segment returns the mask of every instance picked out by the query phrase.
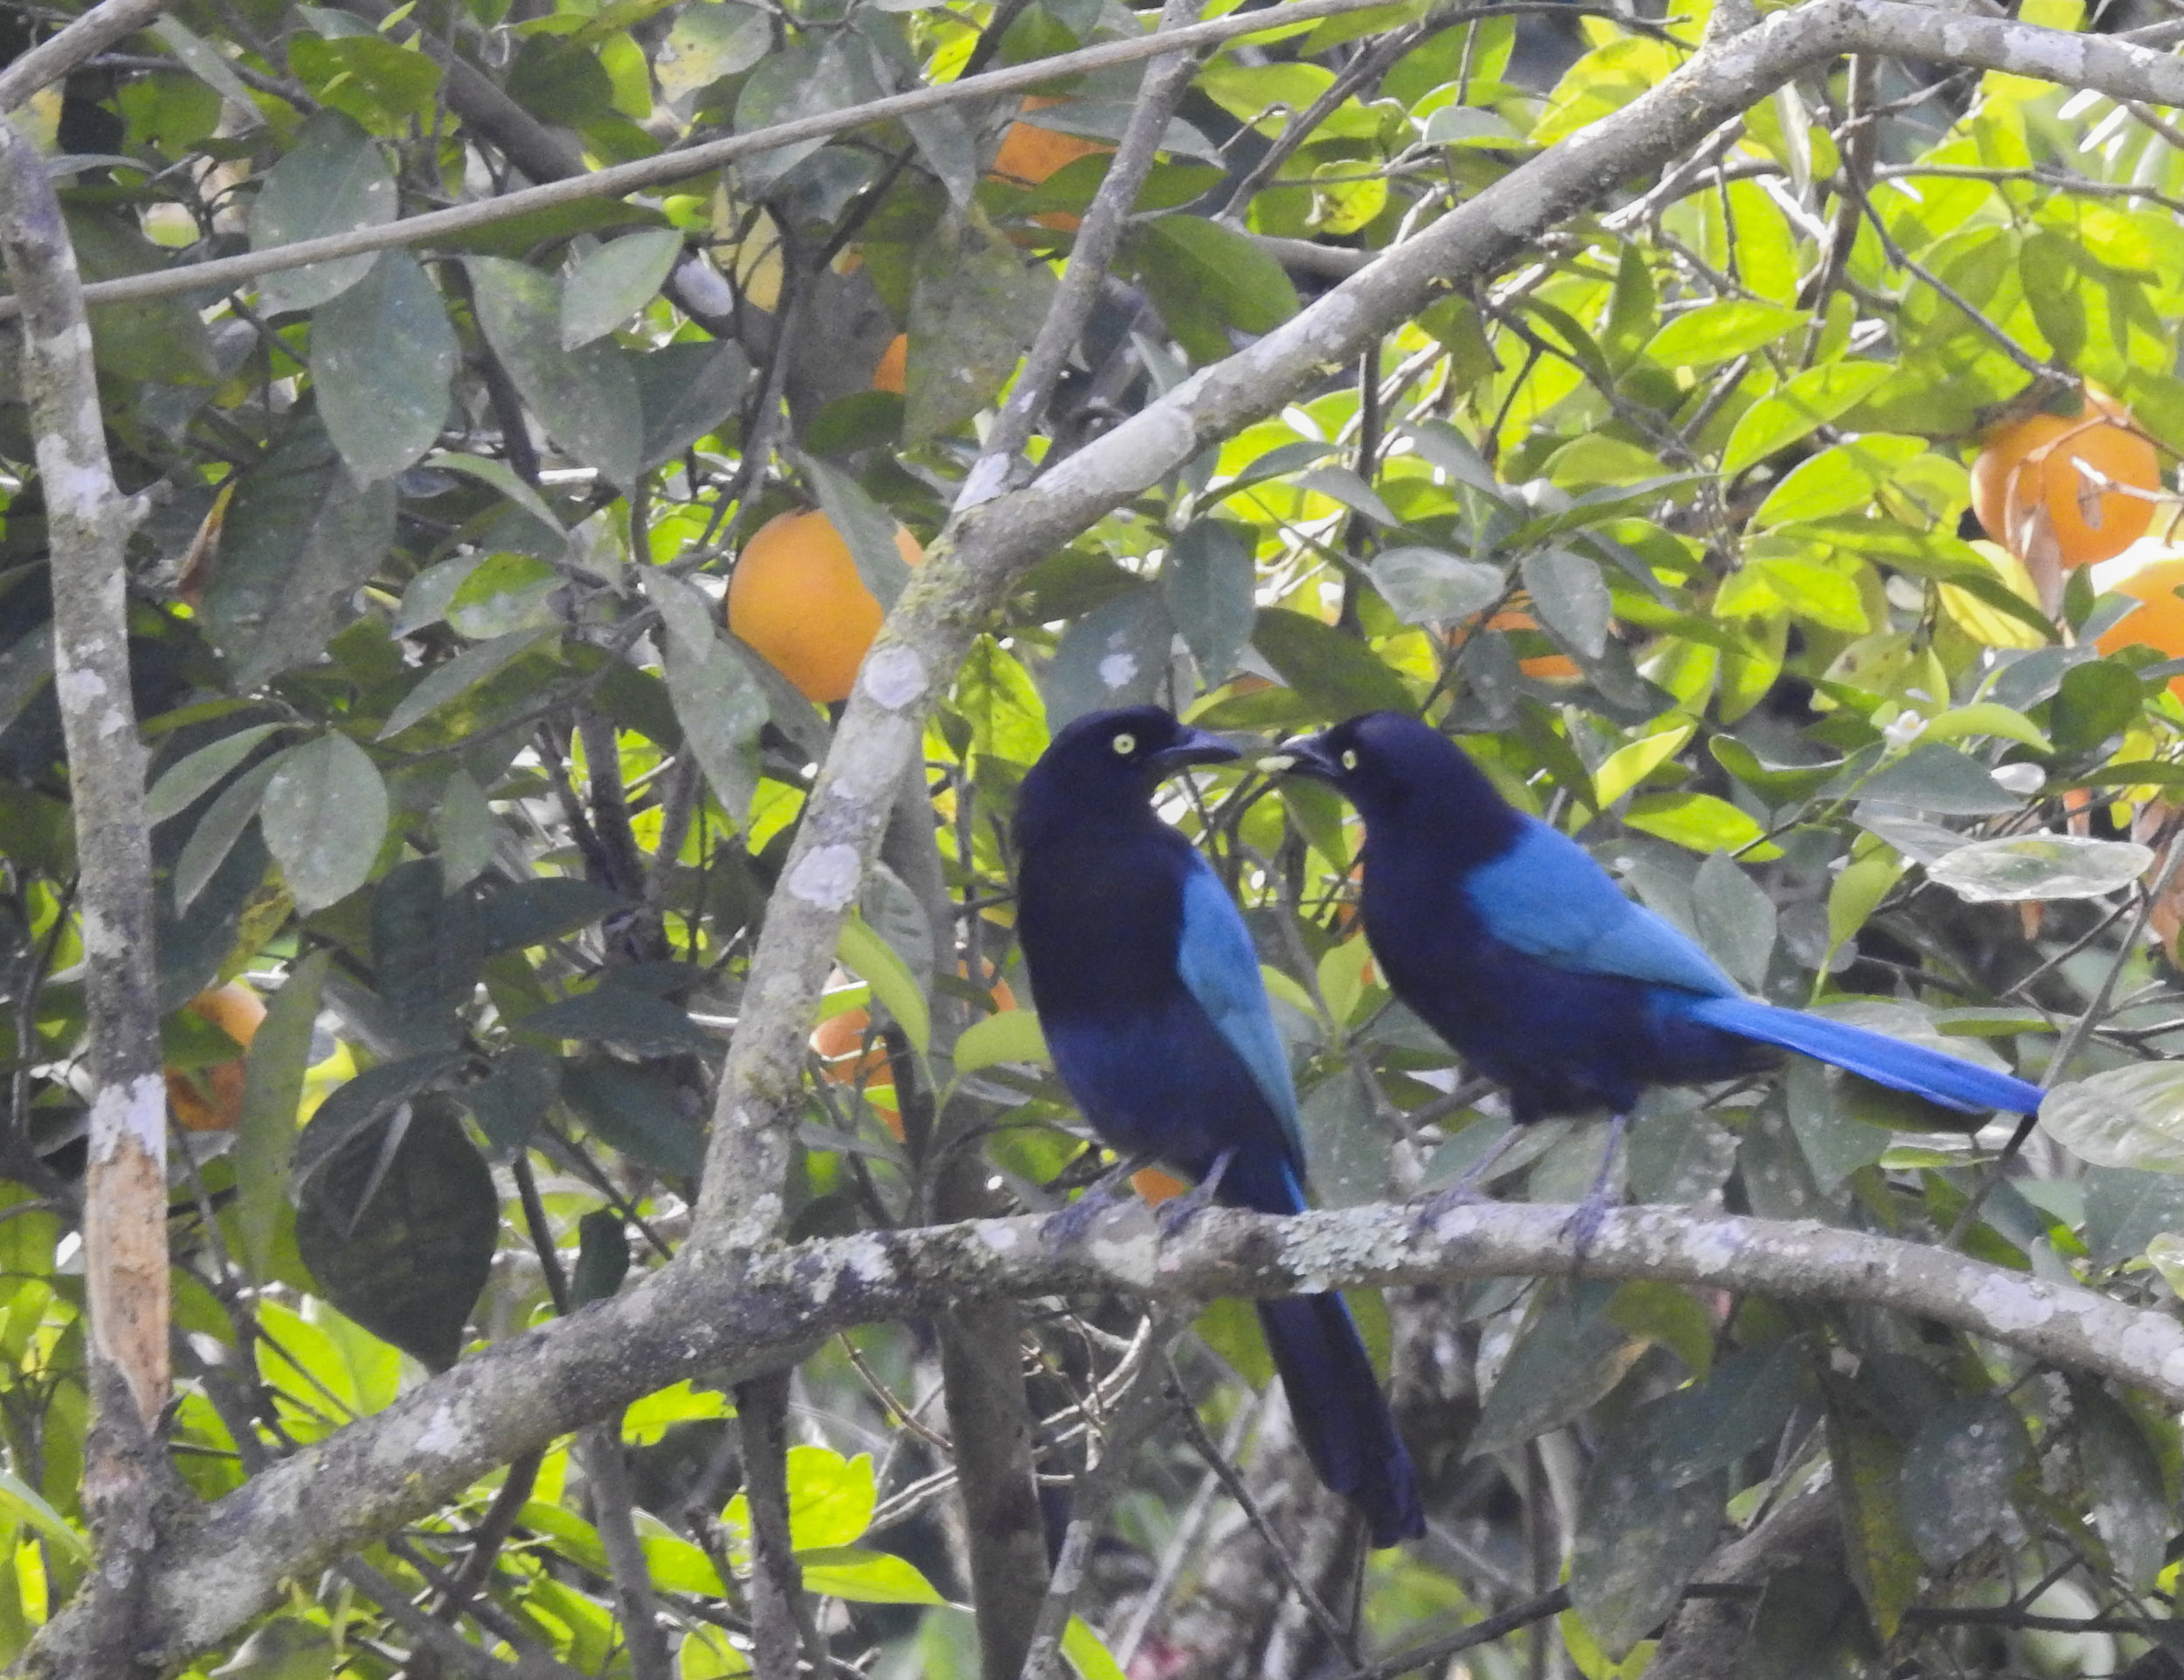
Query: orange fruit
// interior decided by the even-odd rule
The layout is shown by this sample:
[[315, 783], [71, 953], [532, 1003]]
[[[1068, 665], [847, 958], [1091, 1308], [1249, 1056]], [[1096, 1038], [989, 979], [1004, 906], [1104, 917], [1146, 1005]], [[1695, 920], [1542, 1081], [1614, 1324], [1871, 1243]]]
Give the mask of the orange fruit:
[[1186, 1182], [1157, 1167], [1145, 1167], [1135, 1172], [1130, 1179], [1133, 1188], [1148, 1206], [1157, 1206], [1167, 1200], [1185, 1193], [1191, 1187]]
[[[2184, 602], [2174, 591], [2184, 584], [2184, 553], [2151, 561], [2109, 584], [2110, 591], [2134, 598], [2140, 605], [2098, 637], [2096, 646], [2104, 655], [2136, 645], [2151, 646], [2170, 658], [2184, 656]], [[2171, 678], [2171, 691], [2184, 699], [2184, 677]]]
[[[1582, 679], [1582, 670], [1571, 657], [1558, 652], [1519, 660], [1519, 670], [1526, 676], [1543, 681], [1574, 681]], [[1486, 624], [1487, 628], [1500, 632], [1538, 632], [1540, 626], [1531, 613], [1520, 608], [1509, 608], [1495, 614]], [[1446, 642], [1451, 649], [1461, 647], [1470, 633], [1472, 626], [1462, 625], [1448, 631]]]
[[[1068, 164], [1081, 158], [1113, 150], [1107, 143], [1019, 121], [1010, 125], [994, 160], [991, 173], [1027, 185], [1037, 186]], [[1026, 112], [1062, 105], [1068, 101], [1054, 96], [1027, 96], [1019, 108]]]
[[[881, 622], [882, 610], [859, 575], [847, 544], [821, 512], [782, 513], [759, 529], [744, 547], [731, 576], [727, 596], [727, 626], [816, 703], [845, 700]], [[907, 565], [920, 565], [924, 551], [906, 529], [896, 527], [895, 543]]]
[[[820, 1022], [810, 1035], [809, 1047], [820, 1061], [823, 1075], [834, 1083], [860, 1088], [865, 1099], [898, 1143], [904, 1138], [892, 1066], [884, 1046], [877, 1041], [865, 1048], [871, 1018], [867, 1008], [847, 1009]], [[1013, 991], [1005, 980], [996, 977], [990, 987], [997, 1014], [1018, 1007]]]
[[2154, 505], [2143, 496], [2099, 487], [2077, 467], [2080, 462], [2110, 482], [2146, 493], [2162, 486], [2159, 458], [2152, 442], [2133, 426], [2127, 411], [2105, 393], [2088, 385], [2084, 411], [2076, 419], [2041, 412], [1996, 428], [1986, 436], [1972, 472], [1972, 508], [1987, 534], [2028, 563], [2051, 543], [2054, 558], [2065, 569], [2096, 563], [2119, 554], [2147, 530]]
[[871, 378], [871, 388], [874, 391], [901, 395], [907, 391], [907, 334], [898, 334], [890, 342], [882, 353]]
[[[192, 1131], [232, 1130], [240, 1123], [245, 1080], [245, 1059], [239, 1057], [190, 1070], [169, 1067], [163, 1071], [171, 1115], [177, 1124]], [[264, 1003], [249, 985], [237, 980], [197, 995], [185, 1007], [219, 1028], [246, 1050], [267, 1013]]]

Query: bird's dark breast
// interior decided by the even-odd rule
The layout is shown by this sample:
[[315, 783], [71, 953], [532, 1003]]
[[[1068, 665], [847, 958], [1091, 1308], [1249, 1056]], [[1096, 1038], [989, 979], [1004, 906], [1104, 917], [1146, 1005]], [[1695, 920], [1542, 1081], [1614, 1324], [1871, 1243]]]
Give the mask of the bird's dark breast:
[[1427, 879], [1406, 883], [1398, 871], [1376, 872], [1368, 862], [1364, 909], [1367, 933], [1388, 983], [1398, 997], [1456, 1049], [1471, 1068], [1507, 1089], [1514, 1118], [1522, 1123], [1554, 1116], [1628, 1110], [1647, 1086], [1708, 1082], [1732, 1077], [1768, 1066], [1773, 1058], [1749, 1040], [1687, 1020], [1663, 1005], [1665, 989], [1617, 976], [1581, 973], [1557, 967], [1489, 936], [1459, 890], [1441, 891]]
[[1222, 1150], [1281, 1130], [1244, 1067], [1178, 977], [1177, 949], [1187, 849], [1179, 858], [1157, 847], [1055, 847], [1026, 861], [1019, 880], [1018, 925], [1035, 1006], [1058, 1071], [1102, 1142], [1117, 1151], [1150, 1153], [1197, 1178]]

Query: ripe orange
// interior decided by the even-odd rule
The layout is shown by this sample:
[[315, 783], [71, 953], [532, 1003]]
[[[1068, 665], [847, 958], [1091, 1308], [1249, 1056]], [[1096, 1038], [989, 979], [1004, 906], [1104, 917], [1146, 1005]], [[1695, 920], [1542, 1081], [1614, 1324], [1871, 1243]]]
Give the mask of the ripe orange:
[[2081, 462], [2110, 482], [2150, 493], [2162, 485], [2159, 460], [2153, 443], [2132, 424], [2128, 411], [2105, 393], [2088, 385], [2084, 412], [2076, 419], [2042, 412], [1994, 429], [1985, 439], [1972, 471], [1973, 509], [1984, 530], [2020, 558], [2031, 562], [2051, 544], [2054, 559], [2066, 569], [2098, 562], [2119, 554], [2146, 531], [2154, 505], [2142, 496], [2101, 489], [2077, 467]]
[[1191, 1187], [1187, 1183], [1157, 1167], [1145, 1167], [1133, 1173], [1130, 1181], [1133, 1188], [1148, 1206], [1158, 1206], [1161, 1203], [1186, 1193]]
[[[859, 1007], [844, 1011], [820, 1022], [809, 1037], [810, 1048], [821, 1062], [821, 1071], [830, 1082], [847, 1086], [861, 1086], [863, 1097], [899, 1143], [904, 1136], [891, 1064], [884, 1046], [875, 1041], [867, 1050], [865, 1047], [871, 1018], [868, 1009]], [[996, 978], [990, 987], [997, 1014], [1018, 1007], [1013, 991], [1005, 979]]]
[[[816, 703], [846, 700], [882, 619], [881, 608], [860, 577], [847, 545], [821, 512], [782, 513], [759, 529], [745, 546], [731, 576], [727, 596], [727, 626]], [[924, 551], [908, 530], [897, 526], [895, 543], [907, 565], [920, 565]]]
[[[193, 1131], [232, 1130], [240, 1123], [245, 1078], [245, 1060], [239, 1057], [194, 1069], [166, 1068], [164, 1075], [170, 1111], [176, 1124]], [[266, 1013], [266, 1006], [251, 987], [238, 980], [197, 995], [185, 1007], [219, 1028], [246, 1050]]]
[[[1018, 121], [1008, 128], [994, 160], [992, 173], [1027, 185], [1038, 186], [1066, 165], [1081, 158], [1112, 150], [1107, 143]], [[1066, 100], [1055, 96], [1027, 96], [1019, 108], [1026, 112], [1062, 105]]]
[[[1519, 660], [1519, 670], [1527, 676], [1543, 681], [1576, 681], [1582, 678], [1582, 670], [1571, 657], [1558, 652]], [[1529, 611], [1510, 607], [1495, 614], [1486, 624], [1487, 628], [1503, 633], [1539, 631], [1538, 621]], [[1448, 631], [1446, 642], [1452, 650], [1462, 646], [1475, 626], [1469, 624], [1456, 626]]]
[[[2151, 646], [2171, 658], [2184, 656], [2184, 600], [2174, 592], [2184, 584], [2184, 554], [2174, 554], [2151, 561], [2107, 585], [2111, 591], [2131, 597], [2142, 604], [2097, 638], [2097, 648], [2105, 655], [2135, 645]], [[2184, 677], [2171, 678], [2171, 691], [2184, 699]]]
[[870, 387], [874, 391], [901, 395], [907, 391], [907, 334], [897, 334], [883, 351], [872, 376]]

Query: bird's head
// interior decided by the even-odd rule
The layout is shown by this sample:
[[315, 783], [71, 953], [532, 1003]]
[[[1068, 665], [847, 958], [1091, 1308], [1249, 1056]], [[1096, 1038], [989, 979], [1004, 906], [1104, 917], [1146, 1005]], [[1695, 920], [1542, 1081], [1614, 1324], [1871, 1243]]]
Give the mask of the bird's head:
[[1211, 733], [1187, 726], [1158, 706], [1146, 705], [1091, 713], [1077, 718], [1060, 731], [1023, 782], [1019, 802], [1019, 831], [1066, 812], [1074, 820], [1148, 808], [1152, 791], [1162, 779], [1192, 765], [1232, 761], [1241, 756], [1238, 750]]
[[1391, 710], [1359, 716], [1317, 734], [1293, 738], [1260, 762], [1263, 767], [1324, 781], [1344, 794], [1360, 812], [1369, 826], [1396, 816], [1420, 799], [1470, 806], [1482, 815], [1506, 808], [1489, 780], [1452, 741], [1417, 718]]

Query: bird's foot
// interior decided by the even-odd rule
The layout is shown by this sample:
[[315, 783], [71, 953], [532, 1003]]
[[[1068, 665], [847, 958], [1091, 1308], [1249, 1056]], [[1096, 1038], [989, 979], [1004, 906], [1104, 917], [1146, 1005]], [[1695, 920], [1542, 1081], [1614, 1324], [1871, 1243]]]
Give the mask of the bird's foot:
[[1513, 1125], [1451, 1183], [1429, 1195], [1423, 1206], [1423, 1218], [1429, 1224], [1454, 1208], [1487, 1200], [1484, 1186], [1492, 1175], [1492, 1170], [1513, 1145], [1520, 1134]]
[[1065, 1249], [1081, 1242], [1101, 1217], [1128, 1198], [1130, 1176], [1150, 1164], [1150, 1157], [1131, 1156], [1093, 1182], [1078, 1197], [1051, 1217], [1047, 1228], [1047, 1245], [1053, 1249]]
[[1614, 1178], [1629, 1117], [1621, 1112], [1612, 1117], [1608, 1139], [1594, 1181], [1563, 1229], [1572, 1246], [1572, 1276], [1577, 1276], [1603, 1227], [1607, 1214], [1618, 1203]]
[[1219, 1155], [1204, 1178], [1184, 1194], [1172, 1198], [1155, 1209], [1154, 1219], [1163, 1239], [1177, 1236], [1214, 1200], [1220, 1183], [1235, 1155], [1232, 1149]]

